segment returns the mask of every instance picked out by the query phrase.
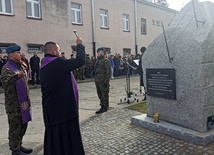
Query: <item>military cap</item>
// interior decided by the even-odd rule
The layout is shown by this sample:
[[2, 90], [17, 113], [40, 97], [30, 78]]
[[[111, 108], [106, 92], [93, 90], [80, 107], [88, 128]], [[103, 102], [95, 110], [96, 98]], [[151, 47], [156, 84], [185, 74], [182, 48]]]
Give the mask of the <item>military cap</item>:
[[97, 51], [97, 53], [101, 51], [102, 51], [106, 52], [105, 48], [98, 48]]
[[8, 47], [7, 46], [6, 53], [10, 54], [9, 53], [17, 52], [15, 51], [20, 51], [21, 49], [22, 48], [18, 45], [12, 45]]

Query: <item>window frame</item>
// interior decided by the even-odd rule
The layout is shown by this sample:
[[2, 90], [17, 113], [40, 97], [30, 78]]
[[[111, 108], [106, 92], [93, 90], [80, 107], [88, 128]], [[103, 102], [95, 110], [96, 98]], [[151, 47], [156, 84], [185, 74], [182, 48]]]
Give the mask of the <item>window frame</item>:
[[128, 32], [130, 31], [130, 16], [127, 14], [123, 14], [123, 31]]
[[6, 53], [7, 46], [8, 47], [12, 45], [15, 45], [15, 43], [0, 43], [0, 48], [2, 51], [2, 53]]
[[[40, 19], [42, 18], [41, 9], [41, 0], [38, 0], [38, 2], [34, 0], [26, 0], [26, 14], [27, 18]], [[39, 8], [38, 13], [39, 13], [39, 17], [35, 16], [35, 13], [34, 4], [38, 4]], [[28, 15], [28, 9], [27, 4], [30, 3], [31, 5], [31, 14], [33, 15]]]
[[[71, 23], [74, 24], [79, 25], [83, 24], [82, 15], [82, 5], [78, 3], [75, 3], [71, 2]], [[74, 8], [72, 8], [72, 4], [76, 4], [80, 6], [80, 9]], [[80, 22], [79, 24], [78, 20], [78, 14], [77, 13], [81, 14], [80, 15], [80, 20], [79, 18]], [[73, 22], [72, 13], [74, 10], [74, 18], [75, 18]]]
[[2, 12], [0, 12], [0, 15], [14, 15], [13, 4], [13, 0], [9, 0], [11, 5], [10, 7], [11, 11], [11, 13], [6, 12], [6, 5], [5, 1], [7, 0], [3, 0], [1, 1], [2, 3]]
[[[141, 34], [142, 34], [146, 35], [147, 33], [147, 20], [145, 18], [141, 18]], [[145, 33], [144, 30], [144, 26], [145, 28]]]
[[[29, 44], [27, 44], [27, 51], [28, 51], [28, 53], [38, 52], [37, 53], [43, 53], [43, 48], [44, 48], [44, 45], [43, 44], [33, 44], [33, 43], [29, 43]], [[29, 49], [29, 48], [35, 48], [35, 49]], [[37, 48], [37, 49], [36, 49]]]
[[[101, 19], [100, 24], [100, 28], [108, 29], [109, 27], [108, 14], [108, 10], [104, 9], [100, 9], [100, 21]], [[105, 14], [102, 14], [101, 11], [105, 11]], [[105, 23], [105, 18], [106, 20], [106, 26]], [[101, 26], [101, 24], [102, 24], [102, 25]]]
[[131, 48], [123, 48], [123, 55], [130, 55], [131, 53]]

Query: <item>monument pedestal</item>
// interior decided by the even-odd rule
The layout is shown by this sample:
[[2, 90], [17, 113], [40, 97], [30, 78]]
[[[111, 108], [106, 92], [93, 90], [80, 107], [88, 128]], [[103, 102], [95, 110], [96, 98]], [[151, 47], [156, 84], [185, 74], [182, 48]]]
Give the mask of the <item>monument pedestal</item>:
[[170, 123], [160, 120], [159, 123], [157, 123], [153, 122], [153, 118], [147, 116], [147, 114], [143, 114], [141, 115], [132, 117], [131, 120], [131, 124], [148, 129], [153, 131], [167, 135], [172, 137], [186, 141], [197, 145], [206, 145], [211, 142], [214, 142], [214, 130], [211, 130], [207, 132], [203, 133], [199, 132], [189, 129], [183, 127]]

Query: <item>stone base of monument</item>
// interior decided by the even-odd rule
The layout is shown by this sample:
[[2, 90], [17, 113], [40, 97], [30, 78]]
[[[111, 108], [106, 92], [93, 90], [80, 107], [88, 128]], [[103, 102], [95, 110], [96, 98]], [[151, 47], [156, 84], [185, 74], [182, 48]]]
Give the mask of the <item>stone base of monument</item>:
[[155, 123], [153, 120], [153, 118], [147, 116], [147, 114], [143, 114], [141, 115], [132, 117], [131, 120], [131, 124], [148, 129], [153, 131], [167, 135], [172, 137], [186, 141], [190, 143], [198, 145], [202, 145], [204, 146], [208, 144], [209, 143], [214, 142], [214, 130], [211, 130], [204, 133], [199, 132], [189, 129], [173, 124], [160, 120], [160, 122], [159, 123]]

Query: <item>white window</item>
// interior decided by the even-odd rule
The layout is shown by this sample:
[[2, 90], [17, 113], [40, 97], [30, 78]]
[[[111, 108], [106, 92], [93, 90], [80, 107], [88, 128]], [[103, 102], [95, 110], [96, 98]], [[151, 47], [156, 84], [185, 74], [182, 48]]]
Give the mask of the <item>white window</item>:
[[41, 13], [40, 0], [26, 0], [27, 12], [27, 17], [34, 18], [41, 18]]
[[108, 28], [108, 11], [106, 10], [100, 9], [100, 27], [104, 28]]
[[82, 18], [81, 9], [81, 5], [76, 3], [71, 3], [71, 13], [72, 23], [75, 24], [82, 24]]
[[0, 14], [5, 14], [12, 15], [13, 14], [12, 1], [13, 0], [0, 0]]
[[129, 15], [123, 14], [123, 31], [129, 31]]
[[147, 30], [146, 19], [142, 18], [141, 19], [141, 34], [147, 34]]

